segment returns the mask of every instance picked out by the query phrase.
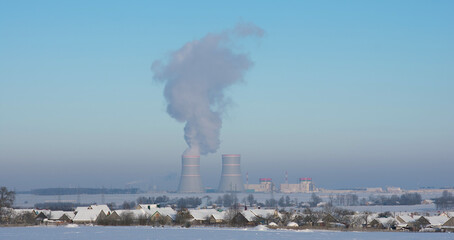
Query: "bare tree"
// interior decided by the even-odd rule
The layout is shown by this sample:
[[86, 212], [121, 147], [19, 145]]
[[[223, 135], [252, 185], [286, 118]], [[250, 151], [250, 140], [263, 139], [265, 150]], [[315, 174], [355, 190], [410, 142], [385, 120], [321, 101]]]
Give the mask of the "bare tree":
[[126, 211], [124, 212], [120, 215], [120, 219], [121, 225], [123, 225], [128, 226], [132, 224], [134, 220], [134, 214], [130, 211]]
[[15, 192], [13, 191], [7, 191], [9, 190], [5, 187], [1, 187], [0, 190], [0, 208], [7, 207], [5, 208], [9, 208], [13, 205], [15, 198]]
[[10, 221], [12, 217], [12, 213], [11, 209], [10, 209], [14, 202], [15, 198], [15, 193], [14, 191], [10, 191], [5, 187], [1, 187], [0, 190], [0, 223], [4, 223]]
[[249, 202], [250, 207], [252, 207], [252, 205], [257, 203], [257, 202], [254, 197], [253, 194], [249, 194], [247, 198], [248, 204]]
[[366, 227], [368, 226], [369, 222], [368, 223], [369, 217], [372, 213], [368, 211], [364, 211], [366, 212], [363, 212], [362, 217], [365, 228]]
[[183, 208], [178, 211], [177, 212], [175, 219], [175, 223], [177, 224], [184, 225], [189, 222], [192, 217], [188, 209]]
[[311, 201], [309, 203], [311, 207], [316, 207], [318, 203], [322, 202], [322, 199], [314, 193], [312, 193], [311, 197]]

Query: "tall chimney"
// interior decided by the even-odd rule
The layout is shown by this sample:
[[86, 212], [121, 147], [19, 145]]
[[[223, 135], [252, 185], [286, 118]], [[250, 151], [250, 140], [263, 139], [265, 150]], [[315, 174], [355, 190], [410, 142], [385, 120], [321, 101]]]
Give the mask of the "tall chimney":
[[183, 193], [199, 193], [204, 192], [200, 174], [200, 156], [192, 155], [182, 155], [182, 168], [181, 175], [178, 192]]
[[244, 192], [244, 187], [242, 179], [241, 171], [240, 166], [240, 154], [222, 154], [222, 171], [221, 178], [218, 190], [218, 192]]

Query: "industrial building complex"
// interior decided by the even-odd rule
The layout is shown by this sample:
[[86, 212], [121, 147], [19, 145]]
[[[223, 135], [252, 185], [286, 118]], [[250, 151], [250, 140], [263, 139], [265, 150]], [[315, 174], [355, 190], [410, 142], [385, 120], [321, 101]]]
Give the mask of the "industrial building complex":
[[[286, 183], [280, 184], [279, 189], [276, 187], [271, 178], [260, 178], [258, 184], [249, 184], [247, 173], [246, 176], [247, 180], [244, 185], [241, 169], [241, 154], [222, 154], [222, 169], [221, 176], [217, 192], [259, 192], [266, 193], [280, 191], [284, 193], [302, 193], [315, 192], [319, 190], [314, 185], [311, 178], [308, 177], [300, 178], [298, 183], [294, 184], [288, 183], [287, 174], [286, 175]], [[200, 193], [205, 192], [202, 183], [200, 172], [200, 156], [196, 155], [182, 155], [182, 166], [181, 175], [178, 192], [183, 193]]]

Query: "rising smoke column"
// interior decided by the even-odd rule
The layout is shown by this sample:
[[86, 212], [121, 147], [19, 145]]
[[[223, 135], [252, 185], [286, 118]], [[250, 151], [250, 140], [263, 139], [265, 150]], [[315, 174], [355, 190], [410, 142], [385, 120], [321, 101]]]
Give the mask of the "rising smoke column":
[[155, 61], [152, 66], [154, 81], [165, 82], [164, 95], [168, 104], [167, 111], [170, 116], [181, 122], [185, 122], [184, 135], [188, 147], [184, 155], [195, 155], [213, 153], [219, 148], [220, 142], [219, 136], [222, 123], [222, 114], [226, 103], [223, 91], [228, 87], [242, 80], [245, 73], [253, 64], [247, 54], [234, 52], [232, 46], [234, 41], [246, 37], [262, 37], [264, 33], [262, 29], [250, 23], [238, 23], [234, 29], [230, 29], [217, 34], [211, 33], [200, 39], [189, 42], [179, 49], [171, 53], [168, 59]]

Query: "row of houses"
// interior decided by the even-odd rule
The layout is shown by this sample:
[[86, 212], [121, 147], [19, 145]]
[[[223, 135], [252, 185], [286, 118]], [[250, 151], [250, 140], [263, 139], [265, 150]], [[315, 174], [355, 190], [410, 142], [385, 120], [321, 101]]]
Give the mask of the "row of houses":
[[377, 217], [373, 218], [369, 225], [375, 228], [380, 228], [387, 229], [394, 228], [398, 230], [409, 230], [416, 231], [414, 230], [427, 231], [437, 231], [441, 230], [448, 231], [454, 231], [454, 212], [445, 212], [441, 214], [436, 216], [425, 216], [410, 214], [405, 214], [387, 217]]
[[400, 213], [385, 217], [381, 214], [354, 213], [350, 215], [344, 216], [323, 212], [311, 213], [296, 211], [279, 211], [275, 209], [238, 209], [234, 210], [212, 209], [189, 209], [184, 212], [176, 210], [170, 207], [160, 207], [155, 204], [139, 204], [136, 209], [126, 210], [112, 210], [106, 205], [93, 205], [77, 208], [73, 211], [58, 211], [27, 209], [13, 209], [14, 214], [18, 216], [25, 213], [31, 213], [37, 223], [58, 225], [67, 223], [84, 224], [96, 224], [119, 225], [124, 224], [126, 219], [128, 224], [145, 224], [156, 223], [162, 225], [169, 225], [182, 222], [178, 218], [184, 217], [184, 221], [197, 225], [217, 225], [227, 224], [244, 226], [262, 224], [272, 226], [282, 226], [295, 227], [302, 226], [352, 228], [370, 228], [420, 231], [454, 231], [454, 212], [445, 212], [435, 216], [425, 216], [406, 213]]
[[[102, 222], [111, 223], [120, 222], [126, 218], [135, 223], [142, 221], [158, 222], [162, 224], [172, 224], [178, 220], [178, 212], [174, 209], [170, 207], [159, 207], [155, 204], [139, 204], [136, 209], [126, 210], [118, 210], [110, 211], [106, 205], [94, 205], [84, 208], [77, 208], [75, 212], [75, 216], [72, 221], [73, 223], [82, 224], [97, 223]], [[192, 224], [225, 224], [229, 220], [235, 217], [240, 218], [240, 216], [246, 220], [242, 220], [238, 223], [251, 223], [259, 218], [265, 219], [271, 216], [279, 217], [281, 215], [277, 210], [271, 209], [257, 209], [238, 211], [228, 211], [221, 209], [188, 209], [184, 218]], [[238, 216], [231, 216], [237, 214], [240, 215]]]
[[[102, 222], [109, 223], [121, 222], [124, 218], [128, 218], [133, 223], [137, 223], [142, 220], [145, 221], [158, 222], [162, 224], [171, 224], [176, 221], [178, 212], [174, 209], [170, 207], [159, 207], [155, 204], [139, 204], [136, 209], [124, 210], [112, 210], [106, 205], [92, 205], [85, 207], [78, 207], [73, 211], [58, 211], [27, 209], [13, 209], [14, 215], [18, 216], [24, 213], [32, 213], [35, 217], [36, 222], [44, 224], [54, 224], [56, 225], [68, 223], [83, 224], [94, 224]], [[236, 218], [239, 224], [251, 224], [258, 219], [266, 219], [271, 216], [279, 218], [281, 215], [277, 210], [271, 209], [257, 209], [237, 211], [233, 213], [222, 209], [188, 209], [186, 219], [192, 224], [226, 224], [228, 219]], [[232, 216], [236, 214], [238, 216]]]

